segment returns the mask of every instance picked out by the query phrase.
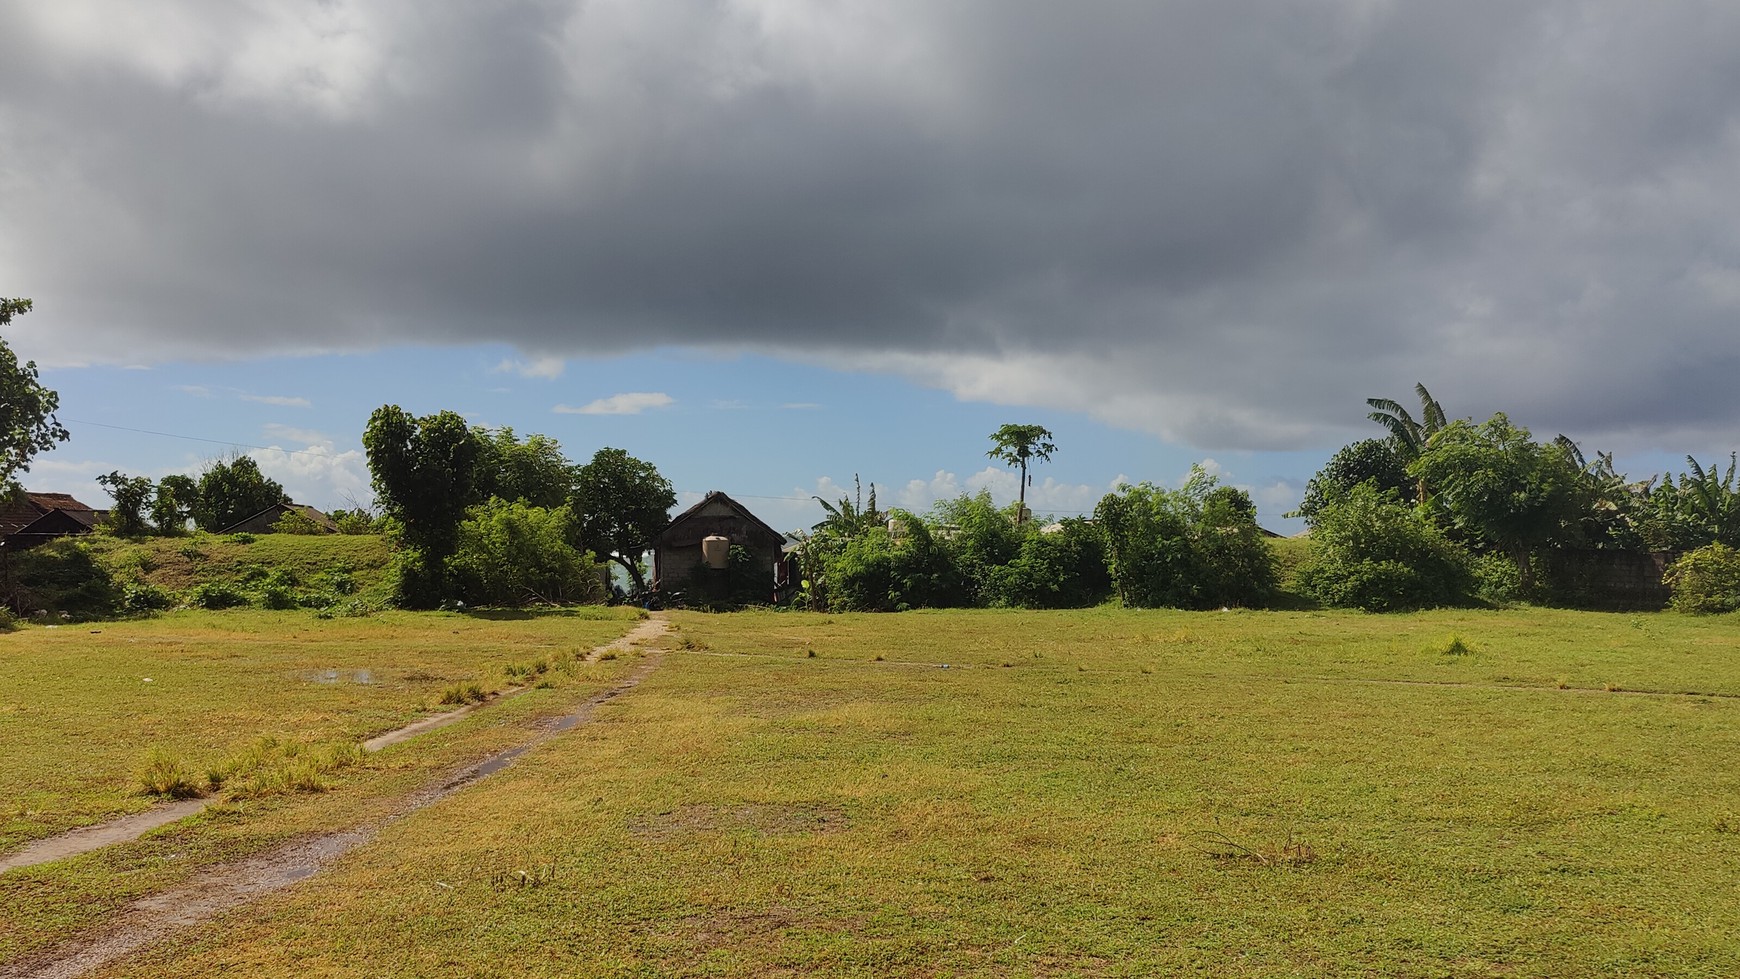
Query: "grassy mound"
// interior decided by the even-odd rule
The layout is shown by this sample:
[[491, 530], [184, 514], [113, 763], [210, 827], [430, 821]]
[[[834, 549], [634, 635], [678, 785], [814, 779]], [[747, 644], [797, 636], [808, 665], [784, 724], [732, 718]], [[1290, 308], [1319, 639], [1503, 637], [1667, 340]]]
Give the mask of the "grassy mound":
[[9, 574], [18, 607], [87, 619], [146, 612], [184, 605], [218, 608], [248, 605], [262, 608], [333, 607], [351, 603], [378, 607], [391, 593], [391, 551], [386, 538], [374, 535], [216, 535], [197, 533], [187, 537], [126, 539], [101, 534], [60, 541], [14, 556]]

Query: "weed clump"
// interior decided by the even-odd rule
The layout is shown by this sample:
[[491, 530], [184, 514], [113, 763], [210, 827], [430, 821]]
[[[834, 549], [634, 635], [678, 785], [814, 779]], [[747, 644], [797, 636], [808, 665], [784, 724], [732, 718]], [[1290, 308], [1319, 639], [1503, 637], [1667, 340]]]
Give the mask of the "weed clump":
[[456, 706], [486, 701], [489, 695], [483, 689], [480, 684], [470, 683], [450, 687], [443, 692], [438, 704]]
[[1289, 830], [1283, 839], [1273, 844], [1255, 840], [1241, 841], [1223, 832], [1218, 828], [1198, 834], [1202, 844], [1199, 848], [1216, 862], [1226, 864], [1244, 862], [1266, 867], [1301, 867], [1315, 862], [1319, 858], [1313, 846]]
[[161, 796], [176, 799], [192, 798], [204, 795], [207, 789], [206, 780], [197, 778], [192, 770], [180, 756], [161, 748], [154, 748], [147, 756], [139, 774], [141, 790], [144, 794]]
[[360, 746], [350, 742], [312, 744], [266, 736], [207, 773], [212, 788], [222, 788], [230, 799], [247, 799], [303, 793], [327, 792], [333, 785], [330, 775], [361, 762], [362, 752]]
[[551, 668], [550, 660], [541, 658], [530, 663], [520, 664], [509, 664], [502, 669], [508, 678], [518, 680], [528, 679], [546, 674]]

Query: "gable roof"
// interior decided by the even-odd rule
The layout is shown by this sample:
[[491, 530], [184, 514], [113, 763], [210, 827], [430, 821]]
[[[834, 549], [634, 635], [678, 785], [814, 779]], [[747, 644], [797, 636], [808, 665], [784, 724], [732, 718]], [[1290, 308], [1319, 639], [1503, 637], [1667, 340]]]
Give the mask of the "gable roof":
[[[78, 514], [94, 514], [98, 512], [69, 494], [25, 492], [16, 500], [0, 499], [0, 537], [17, 532], [47, 514], [56, 510], [64, 511], [82, 522], [87, 521]], [[96, 518], [92, 516], [86, 526], [94, 523]]]
[[662, 530], [654, 536], [652, 543], [655, 547], [683, 524], [697, 518], [710, 504], [724, 504], [748, 522], [751, 527], [764, 533], [772, 541], [783, 544], [785, 536], [758, 518], [745, 507], [721, 491], [714, 490], [707, 493], [703, 499], [677, 516]]
[[336, 533], [339, 529], [337, 523], [324, 513], [310, 506], [288, 502], [273, 504], [240, 520], [226, 528], [222, 529], [219, 533], [234, 533], [239, 528], [262, 517], [275, 513], [281, 514], [293, 511], [310, 520], [324, 532]]

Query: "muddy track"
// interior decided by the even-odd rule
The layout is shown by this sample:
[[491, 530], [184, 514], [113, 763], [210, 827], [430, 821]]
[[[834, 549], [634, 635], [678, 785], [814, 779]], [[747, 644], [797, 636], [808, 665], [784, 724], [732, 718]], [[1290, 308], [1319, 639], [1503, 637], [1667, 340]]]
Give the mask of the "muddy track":
[[[369, 824], [301, 839], [249, 858], [207, 868], [190, 881], [172, 889], [135, 900], [118, 911], [108, 924], [52, 947], [0, 965], [0, 979], [73, 979], [161, 941], [182, 929], [196, 925], [314, 875], [326, 865], [376, 836], [383, 828], [505, 768], [534, 747], [591, 720], [599, 706], [636, 687], [660, 665], [664, 655], [655, 649], [622, 680], [578, 705], [572, 712], [540, 722], [528, 740], [450, 773], [405, 797], [391, 813]], [[586, 659], [593, 660], [607, 651], [631, 649], [666, 634], [668, 623], [656, 618], [643, 623], [621, 639], [593, 651]]]

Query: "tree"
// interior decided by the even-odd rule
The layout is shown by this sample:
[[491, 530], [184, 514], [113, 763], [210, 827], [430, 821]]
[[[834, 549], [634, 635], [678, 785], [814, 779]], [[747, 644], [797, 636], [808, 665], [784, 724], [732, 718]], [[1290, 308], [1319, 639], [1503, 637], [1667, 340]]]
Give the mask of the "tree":
[[197, 526], [206, 531], [220, 531], [275, 504], [290, 502], [281, 484], [266, 477], [253, 457], [237, 454], [225, 459], [211, 460], [198, 478], [198, 503], [191, 508]]
[[1692, 455], [1686, 458], [1691, 473], [1682, 475], [1679, 485], [1681, 511], [1711, 540], [1731, 547], [1740, 546], [1740, 485], [1735, 485], [1737, 454], [1731, 453], [1729, 466], [1725, 475], [1720, 474], [1719, 463], [1713, 463], [1707, 470]]
[[1020, 481], [1018, 514], [1025, 514], [1025, 490], [1032, 480], [1028, 473], [1030, 461], [1048, 461], [1058, 447], [1051, 441], [1054, 435], [1040, 425], [1005, 424], [990, 436], [994, 444], [992, 449], [987, 452], [987, 457], [1018, 466], [1020, 471]]
[[827, 534], [842, 539], [848, 539], [870, 529], [885, 525], [889, 515], [878, 509], [876, 485], [871, 482], [868, 503], [864, 501], [859, 475], [855, 473], [854, 478], [856, 502], [853, 498], [842, 497], [836, 506], [818, 496], [811, 497], [823, 507], [827, 515], [823, 521], [813, 526], [812, 530], [819, 534]]
[[469, 603], [499, 605], [522, 605], [538, 601], [549, 603], [601, 602], [605, 596], [594, 562], [567, 542], [573, 517], [568, 507], [544, 508], [495, 497], [472, 508], [458, 529], [458, 545], [450, 563], [461, 594]]
[[[1446, 426], [1446, 417], [1440, 404], [1420, 382], [1414, 387], [1421, 405], [1421, 419], [1415, 420], [1405, 408], [1393, 400], [1380, 398], [1367, 399], [1367, 404], [1376, 410], [1367, 415], [1369, 419], [1382, 425], [1388, 430], [1398, 458], [1406, 465], [1418, 457], [1432, 437]], [[1429, 489], [1423, 479], [1416, 482], [1416, 502], [1424, 503]]]
[[1474, 584], [1468, 555], [1423, 511], [1382, 490], [1370, 480], [1345, 489], [1330, 488], [1312, 526], [1313, 556], [1297, 575], [1302, 590], [1328, 606], [1361, 608], [1375, 613], [1467, 603]]
[[[28, 471], [30, 461], [36, 453], [52, 449], [56, 443], [67, 440], [70, 435], [54, 415], [58, 407], [58, 394], [40, 384], [35, 363], [30, 360], [21, 365], [5, 339], [0, 337], [0, 496], [19, 492], [18, 475]], [[8, 326], [14, 316], [28, 312], [33, 307], [30, 299], [0, 297], [0, 328]]]
[[625, 450], [607, 447], [599, 450], [589, 462], [579, 468], [574, 483], [572, 507], [577, 517], [576, 546], [621, 565], [630, 575], [638, 592], [646, 587], [639, 560], [654, 536], [669, 523], [669, 511], [677, 501], [671, 485], [652, 464], [630, 456]]
[[165, 536], [177, 535], [186, 532], [186, 523], [199, 503], [199, 486], [195, 478], [182, 474], [170, 474], [158, 481], [151, 507], [151, 520], [158, 533]]
[[1111, 578], [1121, 602], [1127, 606], [1198, 608], [1259, 605], [1275, 591], [1277, 575], [1273, 557], [1255, 522], [1255, 509], [1246, 494], [1233, 488], [1216, 488], [1216, 478], [1197, 466], [1182, 488], [1170, 490], [1147, 483], [1123, 487], [1102, 499], [1095, 509], [1095, 521], [1105, 532], [1105, 547]]
[[553, 510], [566, 504], [572, 494], [576, 468], [564, 455], [557, 440], [536, 433], [519, 440], [510, 426], [492, 431], [477, 430], [482, 451], [478, 467], [478, 496], [483, 499], [495, 497]]
[[128, 477], [117, 471], [96, 477], [96, 482], [103, 487], [113, 500], [108, 520], [112, 532], [121, 536], [138, 536], [146, 530], [145, 512], [151, 501], [153, 493], [153, 484], [147, 477]]
[[1405, 461], [1398, 457], [1393, 440], [1373, 438], [1354, 442], [1339, 449], [1308, 483], [1296, 513], [1310, 524], [1327, 500], [1344, 494], [1354, 486], [1371, 480], [1381, 492], [1392, 492], [1399, 496], [1413, 496], [1415, 487], [1406, 472]]
[[405, 539], [413, 551], [400, 571], [400, 600], [414, 607], [432, 607], [447, 597], [450, 587], [445, 563], [457, 547], [458, 528], [469, 506], [479, 502], [477, 468], [484, 451], [481, 441], [460, 415], [447, 410], [418, 419], [396, 405], [384, 405], [371, 414], [363, 439], [375, 491], [385, 513], [399, 522]]
[[1507, 553], [1517, 565], [1525, 592], [1533, 588], [1531, 551], [1546, 544], [1568, 542], [1588, 506], [1586, 485], [1575, 459], [1562, 442], [1543, 444], [1533, 441], [1528, 430], [1513, 425], [1502, 412], [1479, 426], [1460, 419], [1438, 432], [1408, 468], [1410, 474], [1433, 489], [1432, 503], [1449, 517], [1454, 528], [1477, 541]]

